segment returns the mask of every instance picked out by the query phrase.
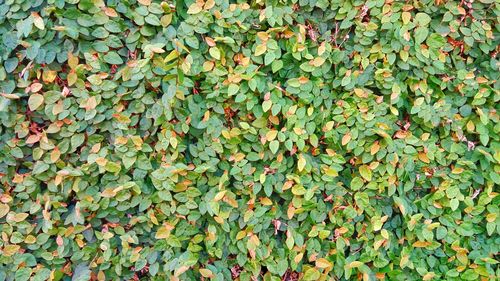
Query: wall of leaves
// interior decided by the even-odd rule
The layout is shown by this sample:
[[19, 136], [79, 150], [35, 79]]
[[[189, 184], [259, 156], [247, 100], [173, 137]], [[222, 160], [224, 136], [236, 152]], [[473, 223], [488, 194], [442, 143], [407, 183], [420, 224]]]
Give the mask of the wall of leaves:
[[0, 280], [494, 280], [500, 277], [498, 265], [500, 241], [500, 168], [499, 1], [490, 0], [254, 0], [250, 1], [208, 0], [0, 0]]

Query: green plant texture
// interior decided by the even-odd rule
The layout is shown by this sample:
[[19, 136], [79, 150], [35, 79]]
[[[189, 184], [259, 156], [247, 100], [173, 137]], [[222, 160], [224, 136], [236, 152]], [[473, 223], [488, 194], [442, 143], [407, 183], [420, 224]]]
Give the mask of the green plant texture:
[[500, 2], [491, 0], [117, 0], [0, 0], [0, 281], [209, 280], [273, 281], [400, 280], [500, 280], [499, 256], [500, 244], [500, 81]]

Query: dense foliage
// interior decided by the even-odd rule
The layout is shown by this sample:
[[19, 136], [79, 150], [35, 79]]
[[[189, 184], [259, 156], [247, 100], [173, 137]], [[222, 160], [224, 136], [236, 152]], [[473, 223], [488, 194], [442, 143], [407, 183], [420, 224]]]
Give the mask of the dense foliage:
[[367, 280], [493, 280], [500, 277], [498, 254], [500, 246], [500, 184], [499, 59], [500, 2], [492, 0], [377, 0], [207, 1], [115, 0], [0, 0], [0, 280]]

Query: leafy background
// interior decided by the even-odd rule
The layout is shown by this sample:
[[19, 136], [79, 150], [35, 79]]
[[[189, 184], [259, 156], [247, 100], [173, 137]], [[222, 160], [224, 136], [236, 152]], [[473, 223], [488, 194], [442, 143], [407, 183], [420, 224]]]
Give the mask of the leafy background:
[[499, 278], [498, 257], [500, 238], [499, 195], [500, 176], [499, 107], [499, 3], [493, 0], [349, 1], [306, 0], [282, 1], [260, 0], [251, 1], [63, 0], [0, 0], [0, 252], [0, 280], [360, 280], [493, 280]]

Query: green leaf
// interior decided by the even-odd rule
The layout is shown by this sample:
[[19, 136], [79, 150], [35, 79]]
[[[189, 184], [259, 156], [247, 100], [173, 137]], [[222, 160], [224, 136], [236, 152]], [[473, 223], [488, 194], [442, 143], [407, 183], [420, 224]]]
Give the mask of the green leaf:
[[270, 142], [269, 147], [272, 153], [275, 155], [279, 148], [279, 141], [275, 140], [274, 140]]
[[215, 59], [218, 60], [220, 60], [221, 56], [220, 50], [216, 47], [211, 47], [209, 50], [210, 55]]
[[105, 167], [106, 171], [113, 173], [119, 172], [121, 170], [121, 166], [120, 164], [109, 161], [105, 164]]
[[145, 19], [146, 23], [147, 23], [154, 26], [160, 26], [161, 24], [161, 23], [157, 16], [153, 15], [154, 14], [149, 14], [149, 15], [145, 17]]
[[427, 27], [421, 26], [422, 27], [417, 27], [415, 30], [415, 42], [416, 44], [420, 44], [420, 43], [424, 42], [427, 37], [429, 32]]
[[275, 58], [274, 53], [270, 52], [266, 53], [266, 54], [264, 58], [264, 64], [267, 65], [271, 64], [274, 60]]
[[21, 268], [17, 270], [16, 271], [15, 276], [15, 280], [18, 281], [25, 281], [29, 280], [32, 273], [32, 269], [28, 267], [23, 267], [25, 268]]
[[431, 18], [428, 14], [420, 12], [415, 15], [415, 22], [420, 26], [426, 26], [430, 23], [431, 19]]
[[34, 174], [32, 175], [38, 175], [48, 170], [51, 167], [46, 163], [41, 161], [37, 161], [33, 167], [32, 173]]
[[71, 281], [85, 281], [90, 279], [91, 272], [89, 268], [86, 264], [82, 263], [79, 263], [75, 268], [72, 275]]
[[17, 58], [9, 58], [4, 61], [4, 66], [7, 73], [11, 73], [12, 72], [17, 68], [19, 61]]
[[105, 55], [104, 56], [105, 63], [106, 62], [110, 64], [123, 64], [123, 61], [121, 57], [115, 52], [110, 52]]
[[229, 96], [233, 96], [233, 95], [237, 94], [240, 88], [238, 85], [234, 84], [230, 84], [228, 87], [228, 94]]
[[359, 192], [355, 194], [355, 200], [358, 206], [363, 210], [363, 209], [367, 209], [370, 205], [369, 198], [367, 194], [363, 192]]
[[272, 72], [275, 73], [284, 67], [282, 66], [284, 65], [282, 60], [274, 60], [271, 65], [272, 69]]
[[438, 49], [444, 46], [446, 42], [445, 38], [439, 34], [435, 33], [433, 33], [427, 38], [426, 42], [429, 47], [433, 48]]
[[362, 179], [359, 177], [355, 177], [351, 180], [351, 184], [350, 186], [353, 191], [356, 191], [362, 188], [364, 184]]
[[204, 0], [179, 1], [147, 0], [121, 1], [81, 0], [10, 0], [0, 3], [0, 178], [3, 188], [0, 194], [0, 280], [202, 280], [359, 280], [462, 280], [495, 279], [500, 212], [498, 191], [500, 158], [498, 102], [498, 6], [493, 0], [467, 1], [226, 1]]

